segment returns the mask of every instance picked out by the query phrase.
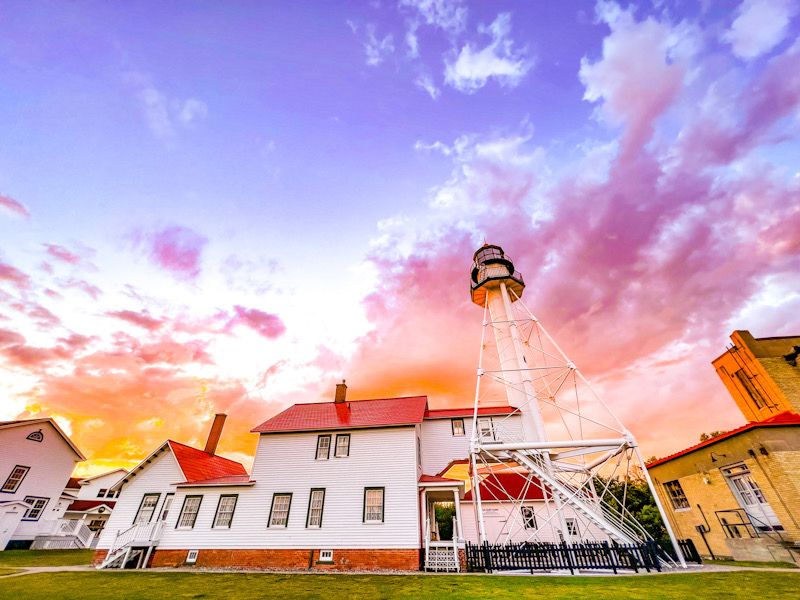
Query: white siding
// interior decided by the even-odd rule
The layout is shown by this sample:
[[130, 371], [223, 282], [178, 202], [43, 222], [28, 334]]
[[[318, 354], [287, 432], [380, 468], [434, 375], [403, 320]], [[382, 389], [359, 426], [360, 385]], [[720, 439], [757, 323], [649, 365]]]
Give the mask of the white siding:
[[[333, 436], [330, 460], [314, 460], [318, 433], [261, 434], [251, 477], [258, 482], [252, 487], [179, 489], [159, 549], [243, 548], [251, 549], [268, 548], [330, 549], [353, 548], [419, 548], [419, 530], [415, 427], [341, 431], [351, 435], [349, 457], [333, 458], [336, 431]], [[385, 487], [384, 522], [376, 524], [362, 523], [364, 487]], [[267, 527], [273, 493], [292, 493], [288, 528]], [[220, 494], [239, 494], [231, 529], [213, 529], [212, 524]], [[185, 495], [203, 494], [203, 499], [195, 526], [190, 530], [174, 529]], [[322, 528], [305, 528], [311, 488], [326, 488]]]
[[[525, 505], [534, 507], [537, 523], [541, 528], [535, 541], [531, 538], [533, 531], [524, 529], [520, 512], [520, 505], [507, 502], [482, 502], [487, 539], [491, 543], [496, 543], [534, 541], [559, 543], [561, 540], [557, 532], [561, 529], [558, 516], [554, 514], [554, 505], [550, 503], [549, 508], [544, 501], [525, 501]], [[474, 506], [469, 500], [461, 502], [462, 528], [465, 540], [477, 544], [479, 539]], [[600, 541], [609, 539], [597, 527], [586, 522], [568, 507], [564, 507], [564, 517], [576, 518], [581, 540]], [[507, 533], [511, 532], [510, 538]]]
[[[124, 485], [97, 545], [97, 549], [108, 549], [113, 542], [117, 531], [123, 531], [132, 525], [144, 494], [149, 493], [156, 493], [160, 494], [153, 519], [158, 518], [166, 493], [175, 492], [174, 484], [183, 481], [183, 476], [171, 451], [167, 448], [157, 456]], [[170, 516], [174, 526], [175, 503], [173, 503]]]
[[[27, 495], [48, 498], [48, 502], [38, 521], [21, 521], [11, 540], [33, 540], [42, 522], [59, 518], [61, 512], [58, 506], [58, 501], [76, 464], [80, 459], [53, 426], [48, 423], [35, 423], [22, 425], [0, 430], [0, 487], [17, 464], [31, 468], [15, 493], [0, 493], [0, 501], [23, 500]], [[29, 434], [41, 429], [44, 436], [42, 443], [25, 439]]]
[[121, 471], [112, 471], [112, 472], [97, 476], [84, 484], [82, 484], [78, 493], [78, 499], [85, 500], [102, 500], [107, 499], [98, 497], [98, 493], [101, 488], [107, 490], [125, 476], [125, 473]]
[[[425, 474], [434, 475], [440, 472], [453, 460], [464, 459], [469, 456], [469, 444], [472, 433], [473, 418], [464, 416], [465, 435], [461, 436], [453, 436], [451, 418], [439, 419], [427, 419], [423, 421], [421, 430], [422, 452], [422, 469]], [[521, 439], [522, 434], [521, 419], [519, 415], [497, 416], [491, 418], [496, 425], [496, 436], [498, 440], [508, 441]]]

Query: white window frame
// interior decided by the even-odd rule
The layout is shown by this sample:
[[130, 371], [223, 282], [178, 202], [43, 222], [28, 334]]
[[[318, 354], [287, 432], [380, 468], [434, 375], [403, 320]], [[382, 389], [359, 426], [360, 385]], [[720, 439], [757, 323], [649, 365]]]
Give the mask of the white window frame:
[[[453, 437], [465, 437], [465, 424], [463, 418], [452, 418], [451, 421], [451, 431]], [[460, 432], [456, 432], [456, 423], [460, 423]]]
[[524, 529], [530, 529], [537, 530], [537, 523], [535, 509], [531, 506], [524, 505], [520, 507], [520, 513], [523, 521], [523, 525]]
[[174, 492], [166, 494], [160, 510], [159, 517], [161, 521], [166, 521], [173, 502], [174, 502]]
[[[238, 501], [238, 494], [222, 494], [219, 499], [213, 523], [211, 528], [222, 528], [229, 529], [231, 528], [233, 519]], [[230, 501], [232, 501], [232, 505], [230, 505]]]
[[[330, 454], [332, 438], [331, 434], [321, 434], [323, 435], [318, 435], [315, 454], [315, 460], [330, 460]], [[324, 456], [320, 456], [322, 449], [326, 450]], [[327, 441], [327, 445], [323, 445], [323, 440]]]
[[102, 488], [98, 490], [97, 498], [103, 498], [107, 497], [108, 492], [107, 488]]
[[[306, 526], [308, 528], [321, 528], [324, 511], [324, 505], [326, 492], [325, 488], [312, 488], [309, 497], [309, 503]], [[315, 499], [317, 500], [318, 506], [315, 506]]]
[[199, 550], [194, 549], [196, 550], [188, 550], [186, 560], [186, 564], [195, 564], [198, 558], [199, 554]]
[[[274, 493], [273, 495], [268, 523], [268, 527], [273, 528], [287, 528], [288, 526], [292, 500], [292, 493]], [[286, 509], [280, 508], [276, 513], [276, 502], [280, 500], [282, 502], [285, 497], [287, 500]], [[277, 515], [282, 515], [285, 511], [285, 515], [279, 520]]]
[[[145, 493], [143, 496], [133, 522], [134, 525], [143, 524], [151, 522], [154, 515], [160, 498], [161, 493]], [[155, 500], [151, 508], [149, 505], [145, 508], [145, 504], [148, 498], [154, 498]], [[146, 521], [141, 518], [143, 514], [147, 514], [142, 511], [149, 511], [149, 515]]]
[[333, 563], [333, 550], [319, 550], [319, 558], [318, 562], [323, 563]]
[[[176, 529], [193, 529], [196, 523], [202, 503], [203, 495], [186, 495], [184, 499], [176, 524]], [[196, 500], [196, 506], [193, 506], [195, 502]]]
[[30, 505], [30, 509], [27, 509], [22, 518], [23, 521], [38, 521], [47, 505], [49, 502], [50, 498], [34, 496], [27, 496], [23, 499], [25, 503]]
[[567, 532], [571, 538], [580, 538], [580, 530], [577, 518], [571, 517], [566, 517], [565, 521], [567, 528]]
[[[364, 497], [363, 520], [364, 523], [381, 523], [385, 522], [385, 487], [364, 487]], [[380, 504], [370, 504], [369, 501], [371, 492], [380, 492]], [[379, 507], [380, 514], [380, 518], [375, 517], [376, 507]]]
[[[337, 434], [336, 436], [334, 450], [334, 457], [336, 458], [349, 457], [351, 438], [350, 434]], [[345, 448], [346, 452], [340, 455], [340, 439], [347, 440]]]
[[[495, 435], [496, 435], [494, 423], [492, 417], [479, 417], [478, 420], [478, 433], [480, 439], [485, 439], [495, 441], [496, 439]], [[488, 423], [487, 433], [484, 432], [484, 425]]]
[[0, 489], [0, 492], [7, 493], [15, 493], [19, 488], [30, 470], [30, 467], [22, 465], [15, 465], [8, 476]]

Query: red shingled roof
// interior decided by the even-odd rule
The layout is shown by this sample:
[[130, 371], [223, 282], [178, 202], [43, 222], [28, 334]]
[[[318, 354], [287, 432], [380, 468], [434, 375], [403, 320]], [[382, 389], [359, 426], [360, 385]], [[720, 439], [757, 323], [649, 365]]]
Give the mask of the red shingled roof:
[[80, 484], [80, 478], [70, 477], [65, 488], [66, 489], [80, 489], [81, 485]]
[[75, 500], [67, 507], [66, 511], [81, 512], [89, 510], [104, 505], [112, 509], [115, 505], [115, 501], [103, 500]]
[[168, 440], [171, 449], [185, 477], [187, 482], [191, 482], [229, 476], [247, 475], [245, 468], [242, 464], [217, 455], [208, 453], [174, 441]]
[[258, 433], [265, 433], [327, 430], [349, 428], [369, 428], [418, 424], [422, 422], [427, 408], [427, 396], [422, 396], [351, 401], [340, 403], [329, 402], [321, 403], [295, 404], [250, 431]]
[[800, 425], [800, 415], [789, 411], [785, 411], [762, 421], [751, 422], [743, 426], [715, 436], [688, 448], [646, 464], [648, 469], [675, 459], [688, 454], [705, 447], [747, 431], [763, 427], [786, 426]]
[[[425, 410], [425, 419], [447, 418], [472, 417], [474, 413], [474, 407], [466, 408], [436, 409]], [[493, 407], [479, 407], [478, 412], [478, 416], [497, 415], [509, 415], [519, 410], [511, 406], [495, 406]]]
[[[540, 500], [544, 498], [542, 487], [538, 479], [533, 478], [530, 484], [524, 475], [512, 472], [491, 474], [483, 479], [480, 484], [481, 501], [490, 501], [494, 500], [505, 501], [519, 500], [525, 488], [524, 500]], [[471, 488], [464, 496], [464, 501], [472, 501], [474, 492]]]
[[187, 481], [176, 484], [179, 487], [198, 487], [207, 486], [230, 485], [247, 485], [254, 484], [256, 480], [251, 480], [249, 476], [247, 474], [243, 475], [232, 475], [201, 480]]

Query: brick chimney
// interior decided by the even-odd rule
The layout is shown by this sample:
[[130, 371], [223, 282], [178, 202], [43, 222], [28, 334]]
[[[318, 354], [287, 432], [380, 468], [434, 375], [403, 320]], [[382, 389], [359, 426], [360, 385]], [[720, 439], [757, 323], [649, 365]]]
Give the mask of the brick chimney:
[[336, 386], [334, 402], [338, 404], [341, 403], [345, 403], [347, 387], [344, 379], [341, 384], [336, 384]]
[[207, 440], [204, 451], [210, 454], [214, 454], [217, 448], [218, 443], [220, 439], [226, 418], [226, 414], [221, 413], [217, 413], [214, 418]]

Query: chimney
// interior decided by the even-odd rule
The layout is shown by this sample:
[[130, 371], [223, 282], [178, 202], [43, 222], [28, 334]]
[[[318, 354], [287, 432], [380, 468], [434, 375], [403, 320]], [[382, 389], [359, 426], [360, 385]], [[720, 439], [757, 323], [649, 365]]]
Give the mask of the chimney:
[[217, 413], [214, 418], [207, 440], [204, 450], [206, 453], [213, 454], [215, 453], [223, 428], [226, 418], [226, 414], [221, 413]]
[[341, 384], [336, 384], [336, 386], [334, 402], [338, 404], [341, 403], [345, 403], [347, 387], [344, 379]]

